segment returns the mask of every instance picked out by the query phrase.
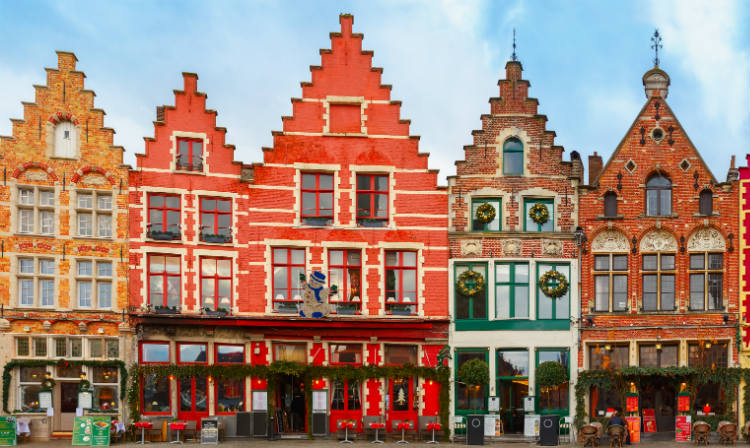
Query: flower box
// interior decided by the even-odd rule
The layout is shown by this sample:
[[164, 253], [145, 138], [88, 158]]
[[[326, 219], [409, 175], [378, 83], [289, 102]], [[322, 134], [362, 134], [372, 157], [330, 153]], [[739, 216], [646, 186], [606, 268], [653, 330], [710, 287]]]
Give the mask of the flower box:
[[208, 308], [204, 308], [203, 310], [204, 314], [212, 316], [224, 316], [228, 314], [228, 310], [224, 308], [220, 308], [216, 310], [212, 310]]
[[158, 306], [153, 308], [156, 314], [176, 314], [179, 312], [178, 311], [177, 307], [170, 307]]
[[147, 236], [152, 239], [157, 240], [175, 240], [180, 239], [180, 232], [164, 231], [157, 231], [153, 230], [148, 232]]
[[231, 237], [229, 236], [218, 234], [201, 234], [201, 241], [209, 243], [219, 243], [219, 244], [231, 242]]
[[355, 306], [348, 304], [340, 304], [336, 306], [336, 313], [340, 315], [355, 315], [359, 311], [357, 306]]

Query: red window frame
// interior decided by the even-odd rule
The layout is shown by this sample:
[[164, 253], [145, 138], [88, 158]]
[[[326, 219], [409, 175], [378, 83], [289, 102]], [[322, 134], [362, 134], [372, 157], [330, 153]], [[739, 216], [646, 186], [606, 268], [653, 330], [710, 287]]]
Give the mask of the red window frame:
[[[175, 211], [178, 213], [178, 221], [176, 224], [179, 233], [181, 216], [181, 207], [174, 208], [168, 207], [166, 197], [177, 198], [179, 201], [180, 195], [174, 194], [153, 193], [148, 195], [147, 215], [148, 223], [148, 230], [151, 231], [155, 230], [164, 232], [169, 231], [168, 216], [168, 212]], [[154, 229], [151, 220], [151, 210], [157, 210], [162, 212], [162, 227], [159, 229]], [[164, 205], [161, 207], [152, 206], [152, 197], [164, 197]]]
[[[356, 195], [355, 200], [357, 200], [356, 207], [356, 219], [367, 219], [388, 221], [389, 217], [388, 196], [389, 198], [389, 176], [381, 174], [356, 174]], [[374, 210], [375, 198], [380, 195], [386, 197], [385, 217], [380, 217], [374, 216]], [[358, 199], [360, 195], [368, 195], [370, 198], [370, 204], [371, 206], [368, 215], [360, 215], [360, 210], [358, 206]], [[379, 190], [375, 190], [375, 178], [386, 178], [388, 188], [384, 191]], [[369, 178], [369, 189], [363, 190], [359, 188], [359, 179], [364, 177]]]
[[[281, 342], [277, 343], [273, 343], [272, 345], [273, 355], [273, 360], [274, 362], [278, 361], [276, 358], [276, 347], [279, 346], [300, 346], [304, 348], [305, 353], [306, 357], [309, 356], [308, 352], [307, 343], [305, 342]], [[307, 364], [307, 361], [304, 363]]]
[[[176, 345], [176, 357], [178, 365], [207, 365], [209, 357], [208, 352], [208, 344], [204, 343], [192, 342], [177, 342]], [[205, 347], [206, 355], [206, 361], [202, 362], [190, 362], [182, 361], [180, 355], [180, 350], [181, 346], [185, 346], [186, 345], [192, 345], [201, 346]]]
[[[350, 303], [350, 298], [348, 297], [349, 283], [348, 271], [355, 270], [359, 272], [360, 286], [359, 284], [360, 291], [358, 295], [360, 298], [360, 303], [354, 302], [352, 303], [357, 303], [358, 307], [361, 306], [362, 272], [362, 258], [360, 250], [342, 249], [330, 249], [328, 254], [329, 270], [329, 288], [331, 285], [331, 277], [330, 273], [332, 269], [341, 269], [344, 273], [342, 280], [341, 290], [339, 290], [340, 297], [344, 299], [336, 300], [331, 300], [331, 303]], [[343, 264], [339, 265], [334, 264], [330, 261], [334, 258], [330, 255], [334, 252], [343, 252]], [[349, 264], [347, 255], [351, 252], [359, 253], [360, 257], [360, 261], [359, 264]]]
[[[246, 349], [245, 345], [241, 344], [236, 344], [214, 343], [214, 364], [221, 365], [230, 365], [245, 364], [246, 360]], [[218, 362], [218, 347], [224, 347], [222, 346], [237, 347], [243, 347], [243, 360], [240, 362]]]
[[[141, 364], [152, 365], [169, 365], [171, 361], [171, 349], [169, 341], [141, 341], [139, 344], [139, 361]], [[166, 345], [168, 350], [169, 357], [169, 361], [163, 362], [144, 361], [143, 356], [143, 345]], [[143, 410], [145, 409], [143, 399], [143, 387], [145, 376], [141, 374], [139, 391], [140, 407], [143, 415], [171, 415], [171, 381], [167, 378], [169, 389], [169, 411], [161, 412], [150, 412]]]
[[[419, 258], [417, 251], [404, 251], [396, 250], [394, 251], [386, 251], [385, 256], [385, 263], [386, 278], [388, 269], [396, 271], [397, 279], [396, 285], [401, 285], [401, 289], [386, 290], [386, 309], [393, 305], [408, 305], [413, 306], [413, 314], [418, 310], [418, 274], [417, 267]], [[414, 271], [414, 277], [415, 281], [414, 288], [414, 302], [404, 302], [403, 277], [403, 271]], [[405, 253], [412, 253], [415, 257], [415, 266], [404, 266], [403, 257]], [[393, 265], [388, 265], [388, 253], [397, 253], [397, 264]], [[388, 297], [392, 297], [397, 300], [390, 302], [387, 301]]]
[[[176, 149], [176, 166], [177, 170], [188, 171], [202, 171], [203, 167], [204, 139], [188, 138], [177, 138]], [[187, 166], [181, 165], [180, 162], [180, 142], [188, 142], [188, 157]], [[193, 151], [193, 143], [197, 142], [201, 144], [201, 153], [197, 160], [193, 160], [194, 156]]]
[[[363, 343], [356, 343], [329, 343], [329, 365], [344, 365], [359, 366], [363, 365], [362, 361], [364, 358], [363, 347]], [[332, 352], [333, 353], [331, 346], [334, 345], [344, 345], [348, 346], [355, 345], [359, 345], [360, 349], [360, 363], [352, 362], [333, 362]]]
[[[219, 365], [242, 365], [245, 363], [246, 355], [246, 347], [241, 344], [224, 344], [214, 343], [214, 364]], [[220, 415], [233, 415], [237, 412], [242, 412], [247, 409], [246, 390], [246, 381], [244, 378], [235, 380], [241, 385], [241, 396], [243, 397], [241, 409], [242, 410], [233, 412], [220, 411], [218, 407], [218, 394], [219, 390], [218, 388], [220, 380], [216, 379], [214, 382], [214, 413]], [[238, 347], [242, 347], [243, 351], [243, 358], [241, 362], [218, 362], [218, 348], [223, 346]]]
[[[213, 279], [214, 283], [214, 302], [213, 311], [223, 307], [219, 306], [221, 297], [218, 295], [219, 287], [219, 280], [229, 280], [229, 292], [230, 294], [229, 299], [230, 303], [228, 308], [231, 310], [232, 304], [232, 271], [233, 273], [232, 259], [225, 257], [200, 257], [200, 299], [201, 301], [200, 306], [205, 307], [203, 300], [204, 297], [203, 292], [203, 279]], [[215, 261], [217, 265], [215, 273], [213, 276], [204, 275], [203, 269], [203, 262], [207, 260], [211, 260]], [[220, 276], [218, 269], [218, 260], [229, 261], [230, 265], [229, 276]]]
[[[305, 249], [295, 248], [282, 248], [276, 247], [271, 249], [272, 251], [272, 296], [274, 308], [276, 310], [275, 303], [298, 303], [302, 300], [294, 300], [292, 293], [292, 282], [293, 278], [291, 276], [292, 268], [297, 267], [303, 267], [303, 273], [306, 267], [306, 262], [299, 264], [294, 264], [292, 261], [292, 251], [298, 250], [303, 252], [303, 260], [305, 260]], [[286, 300], [277, 300], [275, 293], [277, 289], [275, 283], [275, 277], [274, 272], [277, 267], [283, 267], [287, 269], [287, 275]], [[285, 250], [287, 255], [287, 263], [279, 263], [276, 259], [276, 250]]]
[[[219, 230], [223, 228], [219, 226], [219, 215], [230, 215], [230, 223], [229, 227], [226, 227], [227, 231], [226, 238], [228, 239], [224, 242], [231, 242], [232, 228], [231, 222], [232, 222], [232, 198], [214, 197], [207, 197], [199, 197], [199, 212], [200, 234], [201, 241], [204, 241], [204, 228], [209, 227], [213, 235], [220, 235]], [[216, 201], [216, 206], [214, 210], [203, 210], [203, 200], [209, 200]], [[213, 214], [213, 223], [211, 226], [204, 226], [202, 222], [204, 214]], [[229, 202], [229, 211], [220, 211], [218, 205], [220, 201]]]
[[[163, 285], [163, 306], [168, 306], [168, 277], [181, 277], [181, 258], [179, 255], [171, 254], [163, 254], [155, 253], [153, 254], [148, 254], [147, 261], [147, 277], [148, 299], [148, 303], [152, 303], [150, 295], [151, 293], [150, 285], [152, 276], [161, 276]], [[162, 273], [152, 273], [150, 270], [152, 257], [172, 257], [179, 258], [179, 273], [175, 274], [167, 272], [166, 265], [166, 258], [165, 259], [164, 269]], [[180, 300], [182, 291], [182, 285], [180, 285]]]
[[[329, 215], [327, 214], [321, 214], [320, 209], [320, 195], [323, 193], [329, 193], [333, 196], [334, 191], [333, 182], [334, 175], [332, 173], [304, 172], [300, 174], [303, 176], [315, 176], [315, 188], [304, 188], [304, 179], [301, 183], [300, 208], [301, 218], [326, 218], [333, 219], [334, 211], [333, 209], [335, 205], [332, 200], [332, 208]], [[304, 214], [304, 193], [313, 193], [315, 196], [315, 214]], [[320, 186], [320, 176], [331, 176], [331, 189], [322, 189]]]
[[[177, 381], [177, 389], [178, 393], [177, 408], [178, 414], [208, 414], [209, 406], [207, 405], [205, 411], [200, 411], [194, 410], [196, 402], [195, 398], [197, 386], [200, 377], [196, 376], [180, 378]], [[209, 356], [207, 343], [185, 342], [178, 342], [175, 344], [176, 348], [176, 355], [177, 365], [208, 365]], [[185, 362], [181, 360], [180, 353], [180, 347], [184, 345], [197, 345], [205, 347], [206, 353], [206, 361], [202, 362]], [[191, 391], [191, 411], [181, 411], [181, 400], [179, 396], [181, 393], [183, 382], [190, 383]], [[206, 381], [206, 387], [205, 389], [208, 400], [209, 386], [210, 388], [208, 377], [203, 377], [203, 380]]]

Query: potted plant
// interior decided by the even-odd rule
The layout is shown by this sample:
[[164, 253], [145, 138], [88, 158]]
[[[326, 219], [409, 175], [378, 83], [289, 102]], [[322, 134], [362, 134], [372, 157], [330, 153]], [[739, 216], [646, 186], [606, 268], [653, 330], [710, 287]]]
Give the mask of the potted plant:
[[178, 310], [177, 306], [164, 306], [158, 305], [154, 307], [154, 311], [158, 314], [177, 314]]
[[547, 361], [538, 365], [536, 369], [536, 379], [538, 387], [541, 393], [546, 393], [546, 409], [549, 409], [550, 397], [550, 390], [567, 382], [568, 382], [568, 371], [561, 363], [553, 361]]
[[298, 310], [297, 303], [295, 302], [278, 302], [277, 308], [276, 308], [278, 312], [283, 313], [296, 313]]
[[[469, 394], [469, 403], [476, 403], [477, 396], [481, 391], [481, 387], [489, 383], [489, 366], [483, 359], [473, 358], [463, 363], [459, 369], [458, 375], [460, 379], [467, 387], [467, 394]], [[478, 397], [483, 400], [484, 397]], [[476, 408], [473, 407], [476, 413]]]
[[215, 310], [212, 309], [208, 307], [204, 307], [202, 310], [204, 314], [208, 315], [219, 316], [224, 316], [228, 314], [229, 312], [226, 308], [220, 307]]
[[412, 315], [412, 311], [411, 306], [413, 305], [403, 304], [394, 304], [390, 306], [390, 310], [392, 315], [397, 315], [408, 316]]

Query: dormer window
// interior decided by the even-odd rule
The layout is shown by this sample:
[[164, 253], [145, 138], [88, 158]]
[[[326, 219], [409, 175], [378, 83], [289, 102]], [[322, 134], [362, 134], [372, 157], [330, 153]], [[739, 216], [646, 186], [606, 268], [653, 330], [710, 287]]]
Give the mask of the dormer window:
[[182, 171], [203, 171], [203, 140], [199, 139], [193, 139], [181, 138], [177, 140], [178, 150], [176, 165], [176, 169]]
[[666, 176], [659, 174], [655, 174], [648, 179], [646, 183], [646, 212], [647, 216], [671, 216], [672, 185], [670, 180]]
[[524, 171], [523, 161], [524, 157], [523, 152], [523, 145], [519, 139], [511, 138], [504, 142], [503, 147], [503, 174], [508, 175], [522, 175]]
[[604, 216], [611, 218], [617, 216], [618, 209], [617, 198], [617, 194], [611, 191], [604, 194]]
[[707, 189], [701, 191], [699, 197], [699, 211], [700, 215], [705, 216], [711, 216], [713, 213], [713, 195], [711, 190]]
[[75, 129], [75, 124], [69, 121], [60, 121], [54, 128], [55, 139], [54, 146], [54, 157], [71, 158], [76, 158]]

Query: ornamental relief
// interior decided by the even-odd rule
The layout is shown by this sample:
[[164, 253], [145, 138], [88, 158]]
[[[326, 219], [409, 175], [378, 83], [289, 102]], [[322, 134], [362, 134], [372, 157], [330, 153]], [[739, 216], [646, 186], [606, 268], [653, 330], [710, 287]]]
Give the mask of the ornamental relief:
[[562, 242], [554, 240], [544, 240], [542, 244], [542, 251], [544, 255], [551, 256], [561, 256], [563, 252], [563, 246]]
[[601, 232], [595, 237], [591, 245], [592, 252], [627, 252], [630, 250], [630, 246], [626, 236], [619, 231], [607, 229]]
[[689, 251], [698, 251], [702, 252], [709, 251], [725, 251], [726, 245], [723, 237], [717, 229], [708, 227], [710, 228], [702, 228], [693, 233], [688, 240], [687, 249]]
[[639, 250], [642, 252], [676, 252], [678, 249], [677, 241], [672, 234], [665, 230], [660, 229], [648, 232], [641, 240]]
[[520, 255], [522, 251], [522, 241], [517, 239], [509, 239], [502, 242], [503, 252], [505, 256], [511, 256]]
[[462, 256], [481, 256], [482, 252], [482, 245], [481, 240], [462, 240], [461, 243], [460, 252]]

